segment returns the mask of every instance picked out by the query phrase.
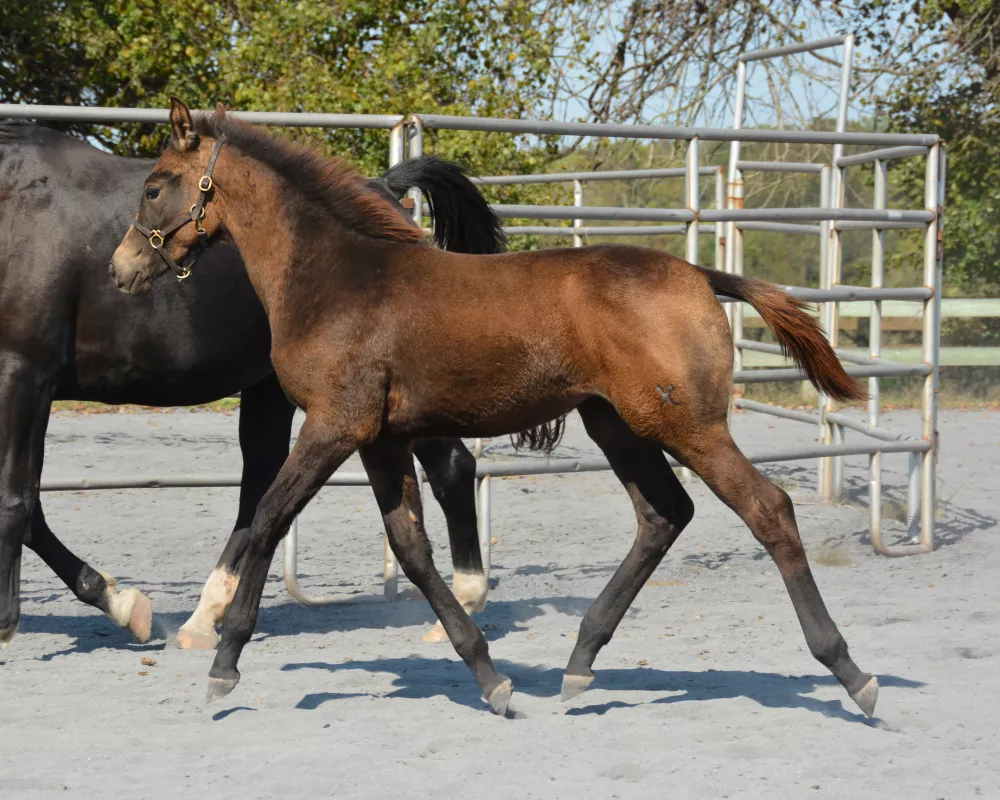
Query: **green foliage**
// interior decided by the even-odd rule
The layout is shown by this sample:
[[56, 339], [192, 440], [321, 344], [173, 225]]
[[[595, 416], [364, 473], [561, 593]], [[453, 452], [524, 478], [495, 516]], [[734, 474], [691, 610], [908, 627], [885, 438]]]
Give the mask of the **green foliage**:
[[[1000, 5], [994, 0], [906, 0], [871, 0], [860, 5], [868, 20], [866, 33], [875, 49], [888, 51], [897, 37], [897, 18], [911, 12], [922, 35], [906, 53], [908, 70], [876, 104], [888, 130], [938, 133], [949, 144], [945, 214], [944, 264], [946, 291], [959, 295], [996, 295], [1000, 286], [1000, 69]], [[923, 205], [923, 171], [916, 165], [906, 165], [899, 170], [907, 201], [913, 207]]]
[[[528, 0], [356, 0], [346, 3], [299, 0], [231, 0], [209, 3], [199, 0], [0, 0], [0, 99], [6, 102], [66, 103], [105, 106], [165, 107], [173, 93], [195, 107], [213, 108], [217, 100], [243, 110], [379, 113], [425, 112], [525, 117], [535, 111], [539, 88], [547, 79], [558, 28]], [[513, 137], [442, 133], [432, 135], [429, 145], [439, 153], [487, 171], [523, 170], [545, 159], [546, 148], [528, 154]], [[323, 137], [330, 153], [346, 156], [371, 173], [385, 168], [387, 156], [386, 134], [379, 131], [297, 131], [288, 135]], [[161, 126], [138, 126], [122, 129], [68, 126], [76, 133], [93, 136], [119, 153], [150, 155], [160, 151], [166, 131]]]

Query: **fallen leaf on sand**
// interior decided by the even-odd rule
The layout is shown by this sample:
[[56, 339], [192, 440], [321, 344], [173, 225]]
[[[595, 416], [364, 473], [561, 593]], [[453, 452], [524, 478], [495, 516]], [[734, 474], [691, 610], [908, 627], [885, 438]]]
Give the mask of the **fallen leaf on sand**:
[[648, 665], [648, 661], [647, 659], [643, 659], [637, 662], [639, 666], [646, 666]]
[[146, 657], [141, 657], [141, 663], [146, 666], [153, 666], [158, 662], [154, 659]]
[[148, 671], [140, 671], [138, 674], [141, 676], [148, 676]]

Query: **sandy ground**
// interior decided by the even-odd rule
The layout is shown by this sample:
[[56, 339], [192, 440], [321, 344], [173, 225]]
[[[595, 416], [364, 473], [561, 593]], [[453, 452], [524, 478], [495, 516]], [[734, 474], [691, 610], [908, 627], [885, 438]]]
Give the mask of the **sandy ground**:
[[[623, 557], [635, 532], [631, 505], [608, 474], [497, 481], [494, 490], [494, 562], [490, 605], [480, 617], [499, 668], [514, 680], [517, 720], [492, 717], [451, 646], [422, 643], [432, 615], [422, 600], [368, 607], [304, 609], [291, 602], [278, 580], [277, 560], [265, 595], [258, 632], [240, 661], [244, 681], [230, 697], [208, 706], [202, 698], [212, 654], [135, 644], [103, 617], [78, 603], [33, 554], [24, 557], [22, 630], [0, 657], [0, 797], [112, 796], [134, 798], [207, 797], [494, 798], [1000, 798], [1000, 589], [999, 414], [946, 412], [941, 415], [940, 547], [933, 556], [895, 560], [875, 556], [867, 543], [865, 458], [848, 459], [849, 504], [835, 508], [814, 502], [812, 461], [766, 468], [792, 494], [819, 584], [861, 667], [879, 675], [882, 689], [876, 720], [866, 721], [830, 676], [810, 658], [776, 570], [739, 521], [697, 482], [691, 486], [698, 513], [598, 660], [595, 688], [566, 705], [558, 701], [560, 678], [582, 615]], [[237, 490], [158, 490], [44, 495], [47, 518], [68, 544], [92, 563], [149, 593], [165, 631], [185, 620], [232, 524]], [[177, 413], [54, 417], [50, 426], [45, 477], [238, 470], [237, 416]], [[300, 571], [309, 589], [379, 589], [381, 533], [368, 489], [329, 489], [303, 514]], [[749, 447], [786, 444], [812, 434], [805, 427], [746, 414], [736, 417], [737, 440]], [[442, 572], [450, 573], [442, 517], [435, 505], [427, 514]], [[562, 455], [593, 451], [577, 420], [572, 420]], [[901, 495], [905, 456], [889, 456], [886, 480], [898, 488], [885, 513]], [[913, 412], [896, 412], [887, 421], [900, 430], [917, 430]], [[489, 455], [502, 457], [510, 448], [496, 440]]]

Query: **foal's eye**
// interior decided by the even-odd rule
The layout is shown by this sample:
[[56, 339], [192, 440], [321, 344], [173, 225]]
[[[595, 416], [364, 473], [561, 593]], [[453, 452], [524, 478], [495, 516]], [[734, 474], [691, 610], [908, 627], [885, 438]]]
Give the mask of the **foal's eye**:
[[145, 193], [146, 198], [150, 200], [154, 200], [158, 197], [160, 193], [160, 188], [151, 186], [146, 188]]

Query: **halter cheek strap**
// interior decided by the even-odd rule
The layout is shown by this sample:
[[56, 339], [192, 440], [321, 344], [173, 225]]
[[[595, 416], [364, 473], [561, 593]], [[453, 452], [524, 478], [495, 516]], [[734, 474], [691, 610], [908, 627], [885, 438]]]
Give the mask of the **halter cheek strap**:
[[[198, 184], [199, 194], [197, 202], [191, 206], [188, 215], [168, 228], [160, 229], [148, 228], [137, 220], [131, 226], [148, 239], [149, 244], [160, 256], [170, 268], [178, 280], [183, 280], [190, 276], [191, 268], [197, 259], [208, 247], [208, 236], [202, 224], [205, 214], [205, 207], [208, 201], [208, 194], [213, 188], [212, 176], [216, 162], [225, 140], [225, 136], [220, 136], [216, 141], [211, 154], [205, 174], [200, 179]], [[165, 239], [192, 221], [195, 225], [200, 249], [193, 260], [186, 265], [178, 264], [164, 249]]]

